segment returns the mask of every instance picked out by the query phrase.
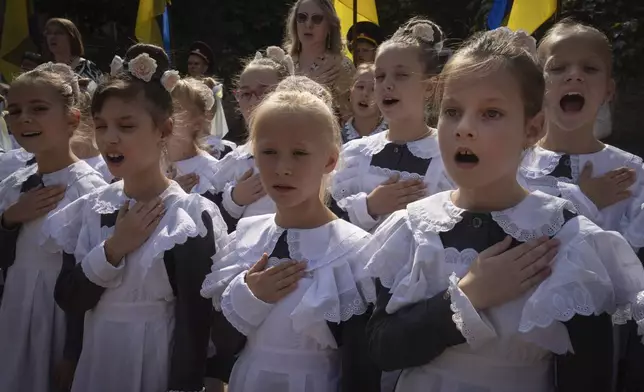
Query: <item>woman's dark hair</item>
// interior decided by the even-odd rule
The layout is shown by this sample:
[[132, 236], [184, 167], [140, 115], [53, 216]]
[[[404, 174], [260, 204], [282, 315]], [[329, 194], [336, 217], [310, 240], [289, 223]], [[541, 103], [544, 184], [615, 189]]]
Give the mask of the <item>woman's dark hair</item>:
[[[156, 124], [160, 123], [173, 116], [173, 100], [170, 94], [161, 83], [162, 74], [169, 69], [169, 57], [163, 49], [155, 45], [143, 44], [137, 44], [129, 48], [125, 56], [123, 70], [114, 76], [108, 76], [100, 82], [94, 94], [91, 104], [91, 112], [94, 116], [101, 110], [106, 100], [111, 97], [115, 97], [127, 100], [132, 100], [142, 94], [144, 98], [148, 103], [147, 107]], [[142, 54], [146, 54], [156, 61], [156, 70], [150, 81], [146, 82], [132, 75], [127, 69], [128, 62]]]
[[52, 18], [47, 21], [45, 25], [45, 31], [47, 31], [47, 28], [51, 26], [56, 26], [61, 28], [65, 31], [69, 38], [71, 55], [77, 57], [84, 56], [85, 53], [81, 34], [77, 27], [71, 20], [62, 18]]

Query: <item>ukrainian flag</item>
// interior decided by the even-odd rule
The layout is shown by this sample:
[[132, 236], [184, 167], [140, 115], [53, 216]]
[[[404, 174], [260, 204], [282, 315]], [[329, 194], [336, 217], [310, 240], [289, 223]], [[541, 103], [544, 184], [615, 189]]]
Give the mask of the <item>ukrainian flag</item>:
[[24, 52], [29, 51], [34, 51], [34, 46], [30, 39], [29, 28], [30, 2], [26, 0], [6, 0], [5, 2], [2, 36], [0, 43], [0, 72], [4, 76], [5, 80], [10, 81], [21, 72], [20, 65]]
[[[342, 37], [345, 38], [350, 28], [354, 23], [353, 16], [353, 0], [335, 0], [334, 3], [335, 9], [341, 22]], [[369, 21], [378, 24], [378, 15], [375, 0], [357, 0], [357, 22], [364, 21]]]
[[523, 30], [530, 34], [534, 33], [541, 25], [555, 14], [557, 7], [557, 0], [514, 0], [508, 22], [507, 27], [514, 31], [519, 30]]
[[135, 31], [135, 35], [139, 42], [157, 45], [163, 47], [164, 45], [164, 38], [161, 31], [159, 23], [157, 18], [163, 16], [166, 10], [167, 0], [140, 0], [137, 16]]

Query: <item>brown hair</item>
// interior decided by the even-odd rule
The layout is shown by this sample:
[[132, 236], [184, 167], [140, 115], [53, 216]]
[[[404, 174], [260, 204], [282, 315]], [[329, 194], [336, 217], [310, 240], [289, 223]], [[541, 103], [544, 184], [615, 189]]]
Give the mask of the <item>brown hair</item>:
[[497, 29], [495, 30], [476, 33], [460, 48], [448, 62], [439, 78], [438, 85], [439, 93], [435, 95], [438, 100], [442, 99], [442, 93], [447, 82], [451, 79], [467, 75], [475, 74], [484, 76], [499, 69], [508, 70], [516, 79], [520, 88], [524, 106], [524, 113], [527, 118], [531, 118], [538, 114], [542, 109], [545, 87], [545, 83], [542, 71], [529, 51], [524, 45], [523, 38], [508, 29]]
[[[169, 69], [169, 58], [163, 49], [155, 45], [143, 44], [136, 44], [129, 49], [125, 56], [123, 70], [116, 76], [109, 76], [100, 82], [94, 94], [91, 105], [91, 114], [95, 115], [100, 112], [107, 98], [116, 97], [123, 99], [133, 99], [142, 94], [147, 103], [147, 109], [157, 125], [173, 116], [173, 101], [171, 95], [163, 86], [160, 81], [164, 72]], [[146, 82], [134, 76], [127, 71], [127, 63], [139, 55], [146, 53], [156, 61], [157, 68], [150, 82]]]
[[[257, 138], [258, 129], [263, 119], [267, 114], [274, 111], [291, 114], [304, 114], [310, 116], [313, 121], [319, 121], [328, 130], [327, 134], [328, 146], [339, 154], [341, 147], [341, 138], [340, 129], [332, 109], [324, 100], [310, 92], [298, 90], [283, 90], [279, 91], [275, 91], [266, 97], [253, 112], [250, 122], [249, 140], [254, 147], [257, 144], [252, 142]], [[323, 180], [320, 187], [320, 199], [326, 203], [329, 201], [329, 195], [327, 191], [328, 185], [328, 175]]]
[[51, 18], [46, 22], [45, 27], [45, 32], [49, 26], [54, 26], [61, 27], [66, 33], [69, 39], [70, 45], [70, 51], [72, 56], [80, 57], [84, 55], [84, 48], [81, 34], [77, 27], [71, 20], [63, 18]]
[[542, 68], [547, 60], [553, 46], [566, 40], [572, 38], [583, 38], [595, 47], [605, 61], [608, 68], [609, 76], [612, 74], [612, 46], [607, 36], [601, 31], [591, 26], [580, 23], [571, 18], [567, 18], [557, 23], [551, 28], [546, 33], [539, 43], [538, 50], [538, 58]]
[[419, 59], [422, 65], [425, 76], [430, 77], [439, 73], [442, 65], [441, 60], [442, 47], [445, 36], [441, 28], [436, 24], [430, 20], [419, 17], [414, 17], [401, 26], [391, 37], [380, 45], [377, 51], [377, 56], [389, 47], [394, 46], [411, 47], [418, 48], [419, 54]]
[[[344, 47], [342, 37], [340, 20], [335, 9], [333, 2], [330, 0], [315, 0], [316, 3], [324, 13], [325, 21], [329, 27], [329, 34], [327, 44], [327, 48], [328, 52], [338, 55], [342, 53]], [[299, 54], [301, 50], [301, 43], [299, 40], [297, 32], [298, 27], [296, 18], [300, 5], [305, 0], [297, 0], [293, 5], [290, 10], [286, 20], [285, 37], [283, 47], [288, 51], [291, 56], [295, 56]]]

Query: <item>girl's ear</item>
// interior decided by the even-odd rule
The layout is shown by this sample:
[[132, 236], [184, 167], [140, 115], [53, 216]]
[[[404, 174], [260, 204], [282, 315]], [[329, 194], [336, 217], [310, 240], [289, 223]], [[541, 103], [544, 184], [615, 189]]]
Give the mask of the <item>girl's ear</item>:
[[159, 129], [161, 133], [161, 137], [164, 139], [168, 138], [172, 134], [174, 123], [173, 124], [173, 119], [170, 117], [164, 121], [159, 125]]
[[329, 174], [334, 171], [338, 163], [339, 159], [339, 154], [338, 150], [334, 150], [334, 151], [329, 157], [326, 165], [325, 166], [325, 174]]
[[68, 124], [73, 133], [79, 126], [81, 121], [81, 114], [79, 110], [74, 108], [75, 109], [70, 109], [68, 115]]
[[525, 130], [526, 142], [528, 146], [532, 146], [536, 144], [545, 134], [545, 116], [543, 111], [541, 111], [533, 117], [527, 121]]

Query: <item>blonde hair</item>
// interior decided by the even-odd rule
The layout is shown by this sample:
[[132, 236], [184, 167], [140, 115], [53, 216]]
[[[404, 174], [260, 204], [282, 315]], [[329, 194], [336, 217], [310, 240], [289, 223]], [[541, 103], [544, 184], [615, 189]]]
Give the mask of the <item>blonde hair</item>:
[[[325, 18], [324, 22], [329, 24], [329, 34], [327, 38], [327, 51], [333, 54], [340, 55], [344, 48], [343, 39], [341, 31], [341, 24], [333, 3], [331, 0], [315, 0], [315, 2], [322, 10]], [[292, 57], [298, 56], [301, 51], [301, 44], [297, 33], [298, 29], [296, 17], [301, 3], [305, 0], [297, 0], [293, 5], [290, 10], [286, 20], [285, 36], [283, 45]]]
[[356, 83], [359, 78], [363, 73], [370, 72], [374, 73], [375, 71], [375, 64], [371, 63], [362, 63], [357, 67], [352, 80], [352, 86]]
[[[309, 116], [312, 121], [317, 121], [328, 132], [325, 132], [326, 145], [330, 150], [339, 155], [341, 147], [341, 136], [339, 127], [332, 109], [324, 100], [310, 92], [298, 90], [284, 90], [273, 92], [264, 99], [254, 111], [251, 117], [250, 122], [249, 140], [254, 149], [256, 145], [257, 133], [264, 119], [272, 114], [277, 113], [297, 114]], [[329, 199], [328, 189], [329, 179], [327, 174], [323, 179], [320, 185], [320, 198], [323, 202], [328, 203]]]
[[175, 127], [190, 126], [194, 124], [194, 115], [188, 112], [188, 108], [183, 108], [180, 101], [185, 100], [191, 102], [197, 109], [199, 114], [203, 116], [203, 123], [198, 126], [194, 138], [195, 146], [200, 149], [206, 149], [207, 147], [205, 140], [210, 134], [210, 127], [213, 110], [216, 110], [214, 93], [208, 85], [199, 79], [188, 77], [178, 81], [171, 93], [174, 103], [174, 121]]
[[279, 81], [280, 81], [294, 73], [294, 68], [292, 56], [286, 54], [283, 49], [275, 46], [269, 46], [265, 50], [263, 55], [260, 51], [256, 52], [255, 56], [246, 60], [242, 71], [237, 79], [237, 85], [239, 88], [239, 83], [243, 74], [248, 70], [254, 68], [264, 68], [272, 70], [276, 73]]
[[546, 32], [539, 44], [537, 53], [540, 64], [544, 66], [550, 53], [552, 46], [567, 39], [582, 37], [596, 48], [601, 56], [605, 61], [608, 68], [608, 76], [612, 75], [612, 65], [613, 59], [612, 50], [612, 46], [607, 36], [601, 31], [591, 26], [580, 23], [570, 18], [566, 18], [556, 24]]
[[70, 144], [73, 150], [76, 155], [89, 156], [88, 151], [90, 150], [94, 153], [98, 148], [95, 137], [95, 129], [92, 115], [91, 114], [91, 94], [86, 91], [82, 91], [79, 95], [78, 103], [77, 107], [80, 112], [80, 123], [74, 134], [70, 140]]
[[[47, 86], [53, 89], [58, 95], [66, 111], [71, 112], [76, 110], [80, 111], [81, 116], [79, 126], [74, 129], [70, 139], [70, 143], [72, 142], [71, 138], [86, 140], [93, 139], [93, 125], [91, 121], [87, 119], [90, 100], [89, 94], [81, 93], [79, 85], [79, 79], [72, 69], [67, 64], [54, 63], [50, 62], [41, 65], [30, 71], [24, 73], [20, 75], [12, 82], [11, 87], [14, 88], [22, 84], [39, 84]], [[11, 96], [11, 89], [8, 95]]]
[[285, 91], [298, 92], [309, 92], [320, 99], [328, 106], [331, 111], [333, 111], [333, 98], [331, 93], [328, 88], [316, 82], [308, 77], [299, 75], [297, 76], [290, 76], [282, 80], [275, 89], [275, 92]]

